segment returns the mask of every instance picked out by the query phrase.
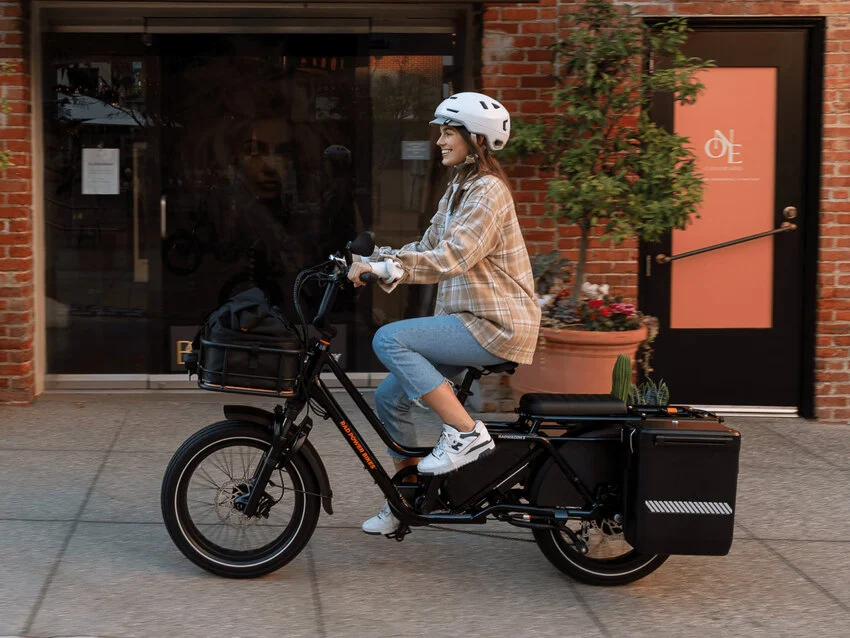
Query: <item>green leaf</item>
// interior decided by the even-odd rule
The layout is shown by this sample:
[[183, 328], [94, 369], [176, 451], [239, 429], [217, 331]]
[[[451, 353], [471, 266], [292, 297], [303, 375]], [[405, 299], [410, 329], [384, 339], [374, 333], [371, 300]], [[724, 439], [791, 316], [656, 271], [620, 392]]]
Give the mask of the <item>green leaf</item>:
[[[634, 236], [644, 241], [657, 241], [673, 228], [683, 229], [695, 215], [703, 199], [702, 176], [698, 174], [690, 141], [658, 127], [649, 116], [649, 108], [657, 94], [671, 94], [677, 101], [692, 103], [703, 88], [698, 73], [714, 63], [685, 56], [681, 50], [689, 31], [686, 20], [677, 18], [647, 27], [631, 8], [606, 0], [586, 0], [568, 17], [574, 28], [567, 30], [567, 36], [553, 46], [559, 71], [550, 114], [536, 120], [517, 119], [516, 130], [506, 150], [514, 157], [537, 156], [553, 174], [546, 191], [552, 214], [560, 223], [575, 224], [590, 222], [594, 233], [617, 244]], [[666, 64], [644, 65], [648, 55], [664, 60]]]

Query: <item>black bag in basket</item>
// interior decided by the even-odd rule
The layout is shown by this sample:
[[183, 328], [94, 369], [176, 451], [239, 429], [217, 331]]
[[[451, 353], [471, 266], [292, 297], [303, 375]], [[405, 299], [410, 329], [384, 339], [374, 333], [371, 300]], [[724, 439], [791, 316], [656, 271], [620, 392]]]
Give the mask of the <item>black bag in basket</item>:
[[236, 295], [209, 315], [202, 328], [195, 349], [200, 349], [200, 381], [207, 384], [242, 389], [283, 392], [292, 390], [299, 371], [302, 342], [296, 330], [268, 300], [259, 288], [253, 288]]

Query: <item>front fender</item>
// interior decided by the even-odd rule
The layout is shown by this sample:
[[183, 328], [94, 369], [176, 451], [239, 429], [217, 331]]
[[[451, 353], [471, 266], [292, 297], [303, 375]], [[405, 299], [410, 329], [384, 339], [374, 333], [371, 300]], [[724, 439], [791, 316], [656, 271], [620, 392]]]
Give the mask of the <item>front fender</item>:
[[[327, 472], [319, 455], [308, 439], [301, 447], [298, 453], [302, 454], [319, 482], [322, 505], [327, 514], [332, 515], [332, 492]], [[224, 410], [225, 417], [230, 420], [240, 420], [254, 423], [272, 429], [274, 422], [274, 416], [272, 412], [251, 406], [237, 405], [225, 405]]]

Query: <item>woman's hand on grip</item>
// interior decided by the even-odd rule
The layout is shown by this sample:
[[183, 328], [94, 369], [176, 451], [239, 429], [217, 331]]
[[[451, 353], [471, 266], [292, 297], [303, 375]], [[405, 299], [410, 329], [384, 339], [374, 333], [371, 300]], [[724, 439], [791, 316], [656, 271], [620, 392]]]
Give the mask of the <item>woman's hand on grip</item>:
[[348, 279], [353, 282], [355, 287], [360, 287], [366, 285], [367, 282], [361, 281], [360, 276], [365, 273], [371, 273], [372, 271], [371, 265], [367, 262], [354, 261], [349, 268], [348, 273]]

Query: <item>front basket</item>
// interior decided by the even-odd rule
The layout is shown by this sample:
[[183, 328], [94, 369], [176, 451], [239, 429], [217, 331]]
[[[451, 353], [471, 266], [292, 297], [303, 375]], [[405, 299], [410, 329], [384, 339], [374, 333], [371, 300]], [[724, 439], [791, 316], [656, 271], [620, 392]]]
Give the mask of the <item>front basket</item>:
[[252, 343], [233, 344], [216, 342], [201, 337], [197, 370], [199, 386], [204, 389], [218, 391], [271, 396], [291, 396], [294, 392], [304, 351], [297, 340], [282, 341], [279, 347], [266, 344]]

